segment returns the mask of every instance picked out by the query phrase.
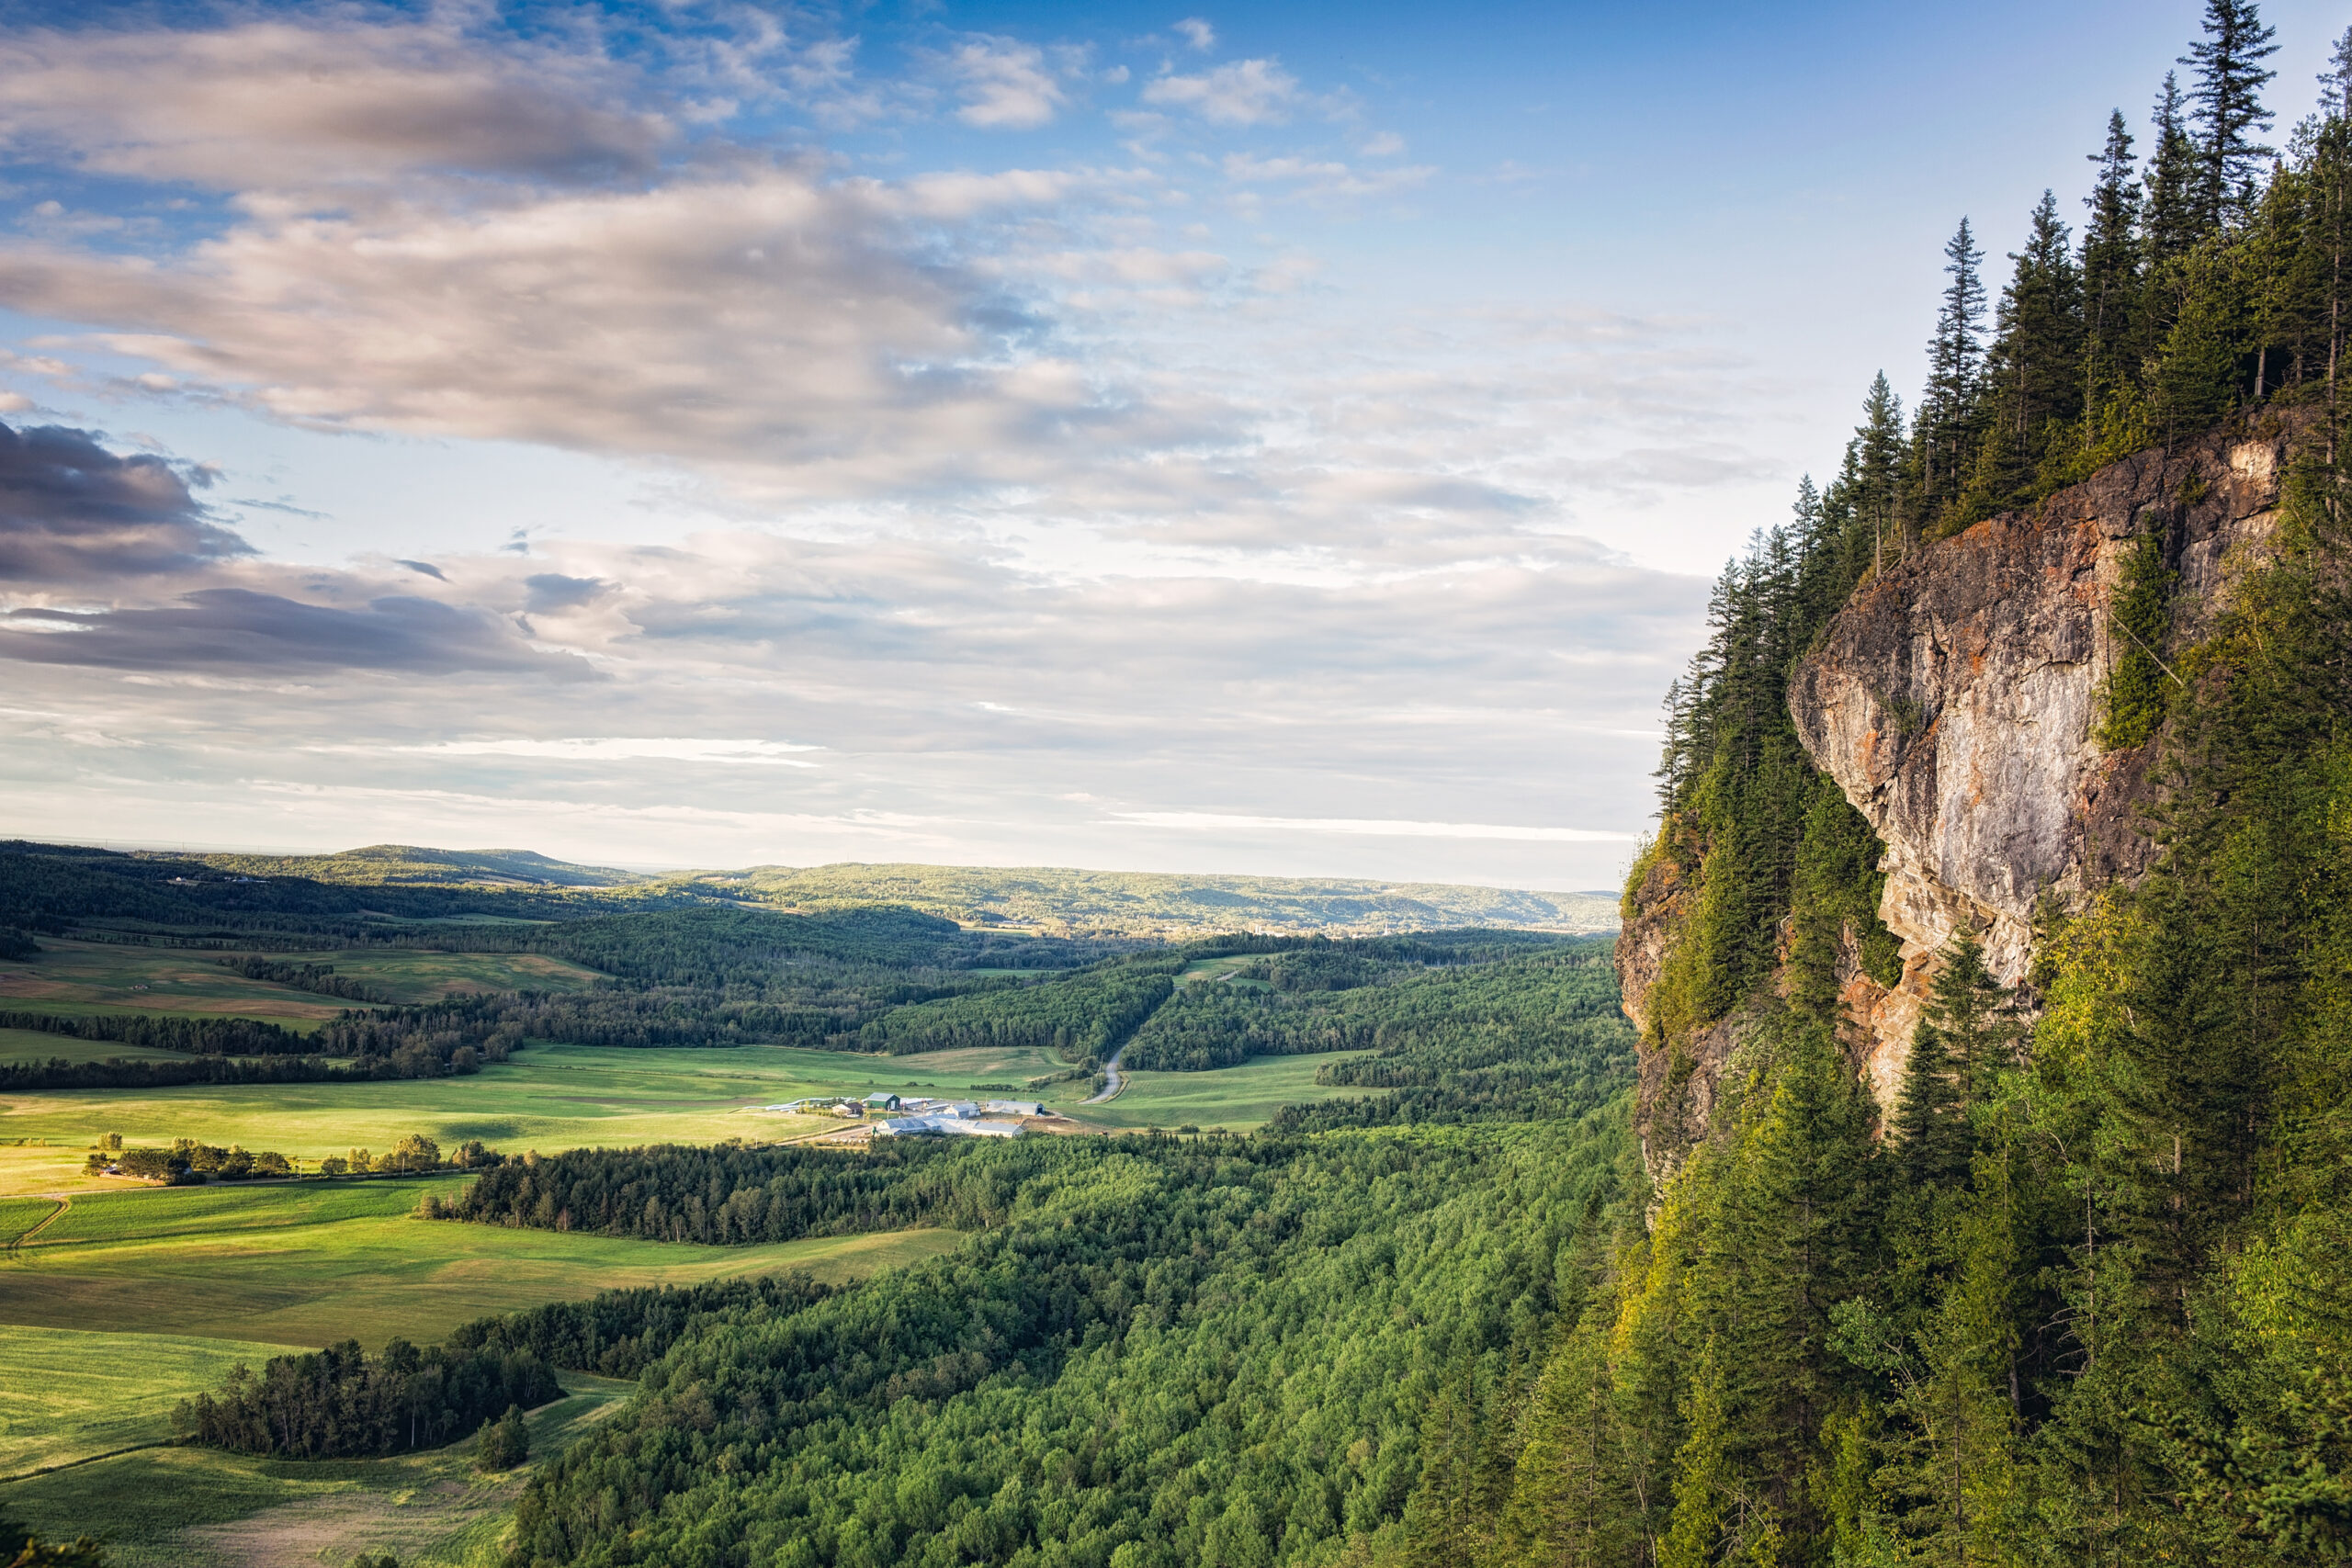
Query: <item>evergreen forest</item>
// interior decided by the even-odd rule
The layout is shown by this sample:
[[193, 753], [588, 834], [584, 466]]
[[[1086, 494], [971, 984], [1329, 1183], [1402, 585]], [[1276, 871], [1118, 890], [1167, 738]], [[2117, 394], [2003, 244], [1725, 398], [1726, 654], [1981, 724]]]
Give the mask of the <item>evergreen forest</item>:
[[[0, 1066], [0, 1088], [30, 1091], [412, 1078], [452, 1098], [548, 1042], [651, 1051], [1051, 1052], [1060, 1077], [1288, 1071], [1317, 1088], [1256, 1130], [839, 1144], [667, 1144], [510, 1154], [414, 1140], [369, 1169], [457, 1170], [418, 1205], [431, 1235], [738, 1248], [929, 1228], [963, 1233], [938, 1254], [843, 1284], [789, 1272], [617, 1292], [463, 1322], [438, 1343], [283, 1356], [187, 1403], [179, 1427], [192, 1443], [290, 1462], [473, 1442], [483, 1471], [527, 1467], [501, 1550], [511, 1568], [2019, 1568], [2169, 1563], [2239, 1568], [2352, 1561], [2352, 490], [2351, 28], [2309, 113], [2286, 123], [2274, 32], [2251, 0], [2205, 0], [2202, 30], [2137, 112], [2084, 127], [2091, 191], [2079, 214], [2021, 186], [2024, 240], [1995, 268], [1966, 217], [1946, 244], [1924, 391], [1907, 408], [1879, 374], [1837, 468], [1722, 571], [1702, 649], [1667, 694], [1656, 829], [1629, 869], [1618, 942], [1552, 930], [1144, 935], [1148, 918], [1216, 893], [1060, 873], [1143, 913], [1001, 930], [1001, 908], [1041, 908], [1045, 875], [997, 888], [928, 867], [635, 880], [511, 854], [481, 864], [398, 845], [356, 854], [342, 883], [258, 858], [209, 864], [0, 844], [0, 929], [20, 954], [51, 941], [171, 945], [224, 976], [299, 991], [316, 1025], [22, 1011], [0, 1025], [174, 1055]], [[2040, 900], [2027, 971], [2007, 982], [1974, 929], [1910, 953], [1882, 918], [1889, 846], [1801, 743], [1790, 682], [1856, 598], [2138, 457], [2259, 436], [2286, 451], [2274, 537], [2209, 616], [2186, 616], [2166, 523], [2130, 547], [2089, 747], [2144, 783], [2145, 874]], [[399, 1001], [316, 954], [393, 947], [578, 965], [580, 983]], [[531, 1453], [523, 1417], [576, 1371], [638, 1386], [561, 1452]], [[1874, 1096], [1854, 998], [1918, 976], [1919, 1010], [1894, 1093]], [[179, 1172], [255, 1174], [261, 1157], [183, 1141]], [[1887, 729], [1905, 741], [1935, 718], [1887, 694]], [[1622, 977], [1647, 965], [1634, 1026]]]

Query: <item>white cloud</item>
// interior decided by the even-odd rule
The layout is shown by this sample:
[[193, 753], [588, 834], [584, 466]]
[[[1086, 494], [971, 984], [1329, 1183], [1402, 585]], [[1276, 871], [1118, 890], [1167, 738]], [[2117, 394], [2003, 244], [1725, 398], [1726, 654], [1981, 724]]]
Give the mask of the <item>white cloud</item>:
[[1250, 59], [1220, 65], [1200, 75], [1163, 74], [1145, 85], [1141, 96], [1146, 103], [1187, 108], [1214, 125], [1242, 127], [1282, 122], [1299, 99], [1299, 81], [1269, 59]]
[[1206, 20], [1197, 17], [1187, 17], [1173, 24], [1173, 30], [1185, 39], [1192, 48], [1197, 51], [1212, 50], [1217, 40], [1215, 29]]
[[0, 299], [21, 310], [101, 324], [105, 344], [276, 418], [321, 426], [526, 441], [583, 450], [683, 459], [806, 491], [856, 493], [971, 481], [1066, 444], [1104, 449], [1182, 436], [1154, 426], [1166, 411], [1115, 400], [1038, 342], [1040, 322], [976, 273], [926, 255], [910, 223], [982, 223], [1004, 213], [1028, 216], [1084, 186], [1085, 175], [1033, 172], [829, 184], [798, 168], [761, 167], [639, 190], [557, 193], [488, 208], [405, 204], [360, 215], [295, 215], [251, 221], [167, 263], [32, 245], [0, 254]]
[[983, 36], [960, 43], [948, 57], [947, 67], [965, 100], [956, 117], [968, 125], [989, 130], [1027, 130], [1050, 123], [1066, 97], [1041, 50], [1009, 39]]
[[809, 768], [818, 765], [789, 754], [823, 749], [814, 746], [746, 739], [627, 738], [569, 738], [549, 739], [507, 739], [447, 741], [391, 749], [424, 756], [506, 756], [565, 761], [656, 761], [736, 765], [760, 765]]
[[597, 54], [551, 49], [486, 50], [445, 24], [333, 28], [266, 20], [213, 31], [25, 32], [0, 43], [0, 134], [22, 154], [55, 145], [90, 169], [153, 178], [190, 180], [221, 188], [377, 180], [412, 170], [462, 169], [562, 179], [648, 166], [675, 130], [665, 117], [628, 104], [621, 73]]
[[1422, 185], [1437, 172], [1433, 166], [1421, 165], [1360, 170], [1341, 162], [1285, 156], [1261, 157], [1243, 152], [1226, 155], [1220, 165], [1227, 179], [1238, 185], [1286, 185], [1306, 197], [1343, 197], [1374, 196]]
[[1352, 836], [1494, 840], [1533, 842], [1636, 842], [1637, 835], [1624, 831], [1392, 819], [1309, 818], [1182, 812], [1120, 812], [1114, 819], [1151, 827], [1197, 830], [1234, 829], [1345, 834]]

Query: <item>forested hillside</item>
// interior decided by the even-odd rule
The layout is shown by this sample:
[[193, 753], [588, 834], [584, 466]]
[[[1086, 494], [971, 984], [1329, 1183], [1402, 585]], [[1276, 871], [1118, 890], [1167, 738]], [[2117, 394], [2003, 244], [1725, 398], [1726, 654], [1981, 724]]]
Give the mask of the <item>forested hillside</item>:
[[[2119, 113], [2093, 152], [2098, 175], [2078, 238], [2046, 194], [1987, 320], [1974, 231], [1954, 237], [1926, 393], [1906, 419], [1883, 378], [1828, 487], [1801, 491], [1793, 523], [1763, 536], [1720, 583], [1708, 646], [1670, 700], [1660, 832], [1633, 873], [1619, 953], [1644, 1019], [1643, 1110], [1652, 1168], [1661, 1179], [1646, 1227], [1556, 1348], [1534, 1395], [1481, 1434], [1447, 1561], [1867, 1563], [2314, 1562], [2352, 1555], [2352, 579], [2339, 378], [2352, 197], [2352, 32], [2315, 113], [2263, 144], [2271, 31], [2241, 0], [2216, 0], [2143, 138]], [[1998, 569], [1984, 554], [2045, 517], [2086, 514], [2065, 488], [2155, 446], [2177, 488], [2094, 541], [2100, 564], [2086, 648], [2097, 651], [2081, 773], [2133, 807], [2113, 819], [2146, 853], [2081, 863], [2125, 869], [2043, 889], [2031, 911], [2031, 960], [2011, 986], [1977, 942], [1986, 914], [1965, 897], [1903, 914], [1907, 930], [1951, 929], [1935, 950], [1903, 953], [1880, 919], [1883, 854], [1974, 886], [1942, 846], [1882, 842], [1800, 740], [1788, 683], [1799, 669], [1843, 656], [1832, 629], [1851, 595], [1899, 639], [1906, 604], [1926, 604], [1940, 574]], [[2219, 564], [2186, 557], [2213, 464], [2242, 449], [2284, 452], [2269, 509], [2232, 523], [2256, 544]], [[1870, 697], [1875, 729], [1835, 744], [1941, 747], [1947, 722], [1910, 687]], [[1876, 1098], [1859, 1004], [1917, 985], [1892, 1091]]]

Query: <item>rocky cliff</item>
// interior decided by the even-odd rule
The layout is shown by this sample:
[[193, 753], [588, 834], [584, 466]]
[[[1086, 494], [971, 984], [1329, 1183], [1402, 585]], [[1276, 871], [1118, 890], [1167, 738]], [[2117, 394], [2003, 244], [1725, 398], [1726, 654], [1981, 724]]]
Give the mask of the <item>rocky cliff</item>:
[[2046, 897], [2071, 908], [2109, 883], [2135, 880], [2154, 853], [2141, 814], [2159, 739], [2128, 751], [2104, 751], [2098, 740], [2102, 685], [2132, 635], [2111, 614], [2128, 555], [2153, 536], [2175, 575], [2162, 660], [2197, 639], [2274, 532], [2293, 423], [2275, 419], [2258, 433], [2219, 435], [2170, 454], [2156, 449], [2125, 459], [2029, 512], [2001, 515], [1914, 552], [1862, 585], [1792, 679], [1790, 707], [1806, 750], [1870, 821], [1887, 847], [1881, 919], [1903, 942], [1904, 978], [1890, 991], [1861, 978], [1847, 994], [1863, 1029], [1864, 1063], [1882, 1104], [1891, 1106], [1937, 952], [1962, 927], [1979, 934], [1996, 976], [2013, 986], [2027, 976], [2037, 905]]
[[[2104, 886], [2138, 878], [2154, 853], [2143, 814], [2162, 737], [2131, 750], [2105, 750], [2098, 740], [2105, 683], [2132, 637], [2112, 613], [2129, 558], [2153, 537], [2172, 574], [2165, 627], [2153, 651], [2168, 665], [2202, 635], [2243, 573], [2266, 555], [2298, 420], [2272, 414], [2258, 427], [2131, 457], [2027, 512], [2003, 514], [1891, 561], [1860, 586], [1791, 679], [1789, 709], [1804, 749], [1862, 814], [1885, 845], [1881, 919], [1902, 942], [1902, 977], [1890, 988], [1866, 976], [1851, 944], [1839, 976], [1853, 1046], [1882, 1105], [1891, 1109], [1938, 953], [1960, 928], [1979, 934], [1996, 976], [2013, 986], [2027, 976], [2038, 907], [2074, 908]], [[1646, 1028], [1645, 1008], [1694, 891], [1669, 857], [1659, 856], [1628, 897], [1616, 957], [1627, 1012], [1645, 1030], [1639, 1123], [1654, 1162], [1706, 1129], [1718, 1075], [1740, 1034], [1737, 1014], [1668, 1043]]]

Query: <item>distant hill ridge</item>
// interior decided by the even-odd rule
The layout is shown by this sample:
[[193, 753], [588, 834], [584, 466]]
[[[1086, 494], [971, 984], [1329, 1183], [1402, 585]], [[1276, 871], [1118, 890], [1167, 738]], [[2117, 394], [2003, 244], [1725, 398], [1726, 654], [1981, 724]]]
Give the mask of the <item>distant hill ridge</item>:
[[501, 849], [456, 851], [387, 842], [324, 855], [286, 855], [203, 854], [185, 857], [234, 875], [292, 876], [346, 886], [451, 885], [587, 887], [615, 886], [649, 880], [643, 874], [563, 862], [529, 851]]
[[184, 857], [232, 875], [304, 878], [337, 886], [623, 889], [640, 895], [698, 896], [804, 911], [876, 904], [902, 905], [972, 925], [1029, 929], [1054, 935], [1120, 937], [1188, 936], [1241, 929], [1354, 936], [1487, 926], [1577, 933], [1614, 931], [1619, 921], [1613, 895], [1340, 878], [1298, 878], [1104, 871], [1055, 867], [980, 867], [846, 863], [807, 868], [781, 866], [652, 874], [567, 862], [519, 849], [458, 851], [379, 843], [326, 856], [209, 854]]
[[859, 903], [901, 903], [970, 923], [1025, 927], [1057, 935], [1181, 936], [1237, 929], [1359, 935], [1479, 927], [1498, 927], [1568, 932], [1612, 931], [1618, 926], [1618, 902], [1612, 896], [1422, 883], [1391, 883], [1357, 879], [1116, 872], [1050, 867], [973, 867], [848, 863], [812, 868], [767, 867], [703, 874], [697, 881], [769, 904], [808, 909]]

